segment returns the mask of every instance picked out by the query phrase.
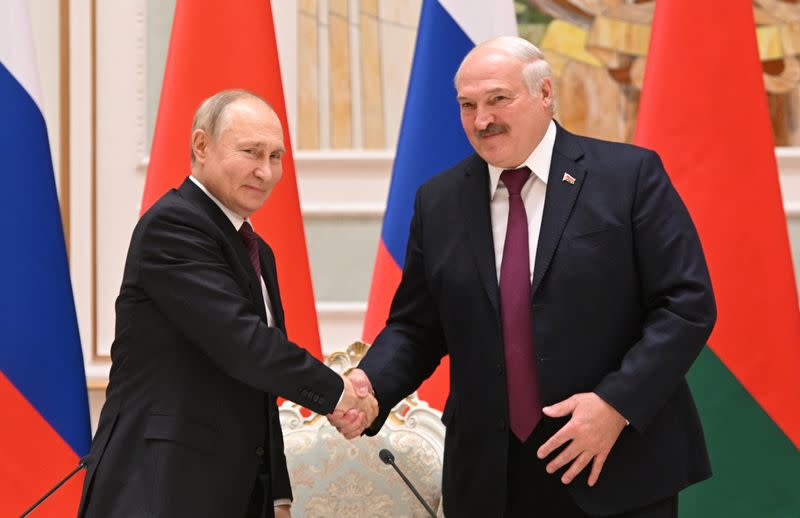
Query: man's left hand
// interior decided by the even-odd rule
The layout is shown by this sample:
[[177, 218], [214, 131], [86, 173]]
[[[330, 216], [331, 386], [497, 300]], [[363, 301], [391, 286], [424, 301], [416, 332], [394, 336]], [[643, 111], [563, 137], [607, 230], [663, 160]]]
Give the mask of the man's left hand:
[[291, 518], [291, 511], [289, 505], [278, 505], [274, 507], [274, 514], [275, 518]]
[[571, 419], [538, 449], [537, 456], [542, 460], [565, 443], [570, 442], [546, 467], [547, 472], [552, 474], [569, 463], [573, 463], [560, 479], [564, 484], [568, 484], [592, 461], [592, 467], [588, 482], [588, 486], [594, 486], [598, 479], [604, 463], [626, 423], [625, 418], [610, 405], [595, 393], [581, 393], [543, 409], [544, 414], [550, 417], [563, 417], [571, 414]]

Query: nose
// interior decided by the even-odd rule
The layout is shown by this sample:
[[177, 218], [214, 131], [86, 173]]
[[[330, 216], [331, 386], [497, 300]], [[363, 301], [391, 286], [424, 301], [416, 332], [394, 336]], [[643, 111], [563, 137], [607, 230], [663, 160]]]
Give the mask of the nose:
[[269, 159], [267, 159], [256, 167], [255, 172], [256, 177], [263, 181], [269, 181], [274, 173], [273, 169], [273, 165]]
[[494, 123], [494, 116], [490, 109], [483, 107], [479, 105], [476, 109], [475, 125], [478, 130], [482, 130], [487, 128], [489, 124]]

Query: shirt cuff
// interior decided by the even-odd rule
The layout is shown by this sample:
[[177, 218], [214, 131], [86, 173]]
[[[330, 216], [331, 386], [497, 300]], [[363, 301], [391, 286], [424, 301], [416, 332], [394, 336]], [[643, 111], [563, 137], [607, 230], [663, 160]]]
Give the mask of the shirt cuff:
[[343, 397], [344, 397], [345, 389], [343, 388], [340, 396], [337, 401], [336, 407], [338, 407], [342, 401]]
[[291, 499], [285, 498], [281, 498], [283, 499], [278, 499], [274, 500], [274, 507], [276, 507], [284, 505], [291, 507], [292, 501]]

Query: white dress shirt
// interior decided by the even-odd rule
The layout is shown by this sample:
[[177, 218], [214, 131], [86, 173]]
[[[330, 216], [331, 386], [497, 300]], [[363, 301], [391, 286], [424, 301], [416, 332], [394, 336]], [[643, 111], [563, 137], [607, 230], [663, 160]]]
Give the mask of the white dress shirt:
[[[528, 223], [530, 266], [529, 276], [532, 282], [535, 259], [543, 213], [548, 176], [551, 164], [556, 135], [556, 124], [551, 120], [547, 130], [541, 141], [525, 161], [513, 169], [524, 166], [528, 167], [532, 173], [523, 186], [521, 193], [526, 212]], [[508, 191], [500, 177], [504, 169], [489, 164], [490, 198], [490, 209], [498, 285], [500, 276], [509, 210], [509, 198]]]
[[[521, 195], [526, 211], [528, 222], [530, 269], [529, 275], [532, 282], [536, 253], [542, 220], [545, 199], [547, 180], [551, 164], [556, 135], [556, 127], [552, 119], [543, 138], [527, 159], [517, 167], [528, 166], [532, 173], [522, 188]], [[500, 276], [509, 209], [509, 201], [508, 192], [500, 177], [504, 169], [489, 164], [490, 188], [490, 208], [498, 285]], [[626, 425], [630, 424], [626, 418]]]
[[[225, 206], [214, 196], [208, 191], [202, 183], [193, 176], [189, 176], [190, 180], [200, 188], [222, 211], [230, 221], [238, 233], [245, 221], [253, 225], [248, 219], [243, 218]], [[269, 295], [262, 275], [259, 279], [261, 287], [261, 290], [265, 305], [268, 326], [274, 326], [275, 321], [273, 315]]]

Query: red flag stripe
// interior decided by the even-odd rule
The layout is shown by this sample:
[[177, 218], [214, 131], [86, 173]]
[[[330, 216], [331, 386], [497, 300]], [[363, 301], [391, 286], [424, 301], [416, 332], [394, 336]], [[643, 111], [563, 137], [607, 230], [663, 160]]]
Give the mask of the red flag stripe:
[[289, 337], [321, 359], [320, 341], [295, 173], [270, 2], [263, 0], [240, 0], [233, 6], [222, 8], [215, 0], [177, 0], [167, 62], [142, 206], [142, 213], [170, 188], [177, 187], [190, 172], [189, 138], [194, 110], [202, 100], [223, 89], [243, 88], [262, 96], [272, 105], [283, 124], [286, 153], [283, 164], [283, 177], [264, 206], [252, 216], [255, 229], [273, 248], [278, 266], [278, 275]]
[[[714, 351], [791, 440], [800, 448], [800, 411], [793, 397], [800, 392], [800, 379], [796, 372], [800, 362], [800, 315], [765, 94], [751, 2], [732, 2], [721, 11], [715, 3], [689, 0], [657, 1], [635, 142], [659, 151], [699, 230], [708, 261], [717, 300], [719, 319], [709, 342]], [[725, 27], [709, 33], [708, 27]]]
[[[363, 340], [367, 343], [372, 343], [383, 328], [389, 313], [391, 302], [402, 277], [402, 269], [395, 262], [382, 241], [379, 244], [370, 292], [368, 307], [364, 325]], [[449, 393], [449, 356], [445, 356], [436, 371], [418, 388], [418, 396], [433, 407], [442, 410]]]
[[380, 241], [377, 253], [372, 283], [370, 289], [367, 309], [362, 336], [364, 341], [371, 344], [383, 328], [389, 313], [392, 300], [402, 277], [402, 267], [397, 265], [382, 240]]
[[[3, 410], [3, 426], [0, 426], [0, 442], [3, 446], [0, 467], [0, 480], [4, 481], [0, 491], [0, 516], [18, 516], [47, 491], [76, 467], [79, 459], [72, 449], [4, 375], [0, 372], [0, 406]], [[84, 474], [80, 472], [44, 502], [32, 515], [38, 517], [62, 517], [75, 515], [80, 498]]]

